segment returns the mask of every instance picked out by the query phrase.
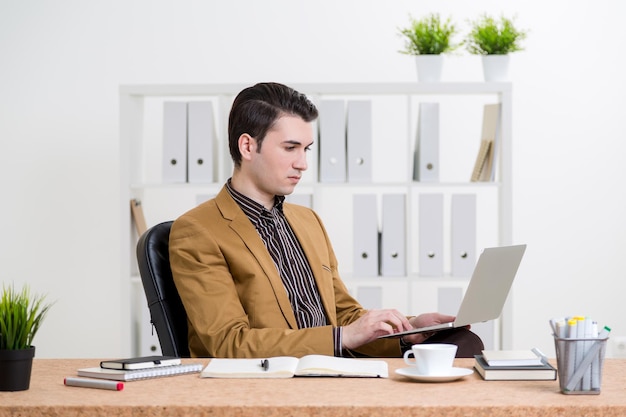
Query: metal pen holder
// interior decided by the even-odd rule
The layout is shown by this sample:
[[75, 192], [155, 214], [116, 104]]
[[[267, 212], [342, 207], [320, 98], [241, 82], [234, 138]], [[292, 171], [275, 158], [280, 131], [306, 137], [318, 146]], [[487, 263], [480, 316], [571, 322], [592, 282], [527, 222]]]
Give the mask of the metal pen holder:
[[594, 395], [600, 394], [603, 365], [608, 337], [602, 338], [564, 338], [554, 337], [555, 342], [558, 376], [560, 389], [563, 394], [571, 394]]

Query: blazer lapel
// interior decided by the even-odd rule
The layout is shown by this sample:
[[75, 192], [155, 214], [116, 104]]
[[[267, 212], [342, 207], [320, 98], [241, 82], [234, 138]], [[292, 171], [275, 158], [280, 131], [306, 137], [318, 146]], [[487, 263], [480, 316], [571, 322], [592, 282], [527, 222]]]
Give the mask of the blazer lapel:
[[[273, 289], [277, 301], [285, 319], [291, 328], [297, 329], [298, 325], [285, 289], [272, 258], [255, 228], [241, 209], [224, 187], [216, 197], [216, 204], [225, 219], [230, 220], [230, 228], [239, 236], [243, 243], [250, 251], [256, 259], [258, 263]], [[259, 275], [259, 279], [263, 278]]]

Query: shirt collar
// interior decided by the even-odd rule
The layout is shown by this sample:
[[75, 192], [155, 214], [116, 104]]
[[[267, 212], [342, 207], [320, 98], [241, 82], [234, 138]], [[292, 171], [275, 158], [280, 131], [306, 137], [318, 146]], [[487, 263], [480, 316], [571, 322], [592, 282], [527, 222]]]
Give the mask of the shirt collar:
[[[231, 196], [253, 223], [256, 223], [261, 216], [265, 213], [270, 215], [270, 211], [266, 209], [263, 205], [255, 201], [234, 189], [231, 183], [231, 178], [229, 178], [226, 184], [227, 190]], [[286, 197], [278, 195], [274, 197], [274, 205], [273, 209], [277, 209], [281, 214], [283, 211], [283, 204]]]

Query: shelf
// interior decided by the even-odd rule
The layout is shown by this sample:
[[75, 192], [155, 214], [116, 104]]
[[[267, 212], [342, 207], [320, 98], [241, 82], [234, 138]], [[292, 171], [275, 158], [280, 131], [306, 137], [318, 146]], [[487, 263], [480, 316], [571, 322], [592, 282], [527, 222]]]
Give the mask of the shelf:
[[[511, 166], [512, 120], [512, 83], [454, 82], [430, 83], [407, 82], [349, 83], [290, 83], [291, 87], [309, 96], [316, 104], [327, 98], [372, 100], [373, 172], [371, 181], [330, 183], [316, 181], [319, 176], [319, 149], [310, 153], [309, 168], [294, 194], [311, 195], [312, 207], [322, 219], [332, 242], [339, 262], [340, 273], [346, 284], [356, 294], [365, 289], [367, 294], [379, 294], [382, 307], [394, 307], [410, 315], [435, 309], [441, 297], [448, 297], [448, 293], [462, 294], [470, 277], [451, 276], [451, 253], [444, 254], [444, 273], [437, 277], [419, 275], [419, 202], [424, 194], [440, 194], [444, 196], [444, 249], [450, 252], [450, 217], [452, 196], [456, 194], [472, 194], [476, 196], [477, 225], [476, 252], [484, 247], [512, 244], [512, 170]], [[122, 289], [130, 281], [140, 288], [140, 277], [132, 274], [131, 259], [136, 237], [132, 230], [128, 208], [128, 198], [144, 198], [148, 226], [159, 221], [172, 220], [204, 199], [217, 194], [232, 171], [227, 146], [226, 122], [232, 100], [238, 92], [252, 84], [245, 83], [120, 85], [121, 219], [122, 236], [126, 237], [122, 245]], [[217, 180], [211, 183], [161, 183], [161, 112], [164, 100], [211, 100], [215, 105], [216, 130], [220, 141], [216, 152]], [[406, 274], [402, 276], [355, 277], [353, 266], [353, 195], [366, 193], [377, 194], [379, 207], [381, 194], [406, 194]], [[442, 142], [440, 182], [411, 181], [418, 105], [421, 101], [441, 101], [442, 112], [454, 122], [456, 117], [469, 124], [442, 122]], [[498, 151], [496, 182], [469, 182], [474, 160], [478, 148], [482, 106], [495, 100], [501, 104], [501, 142]], [[502, 326], [498, 323], [478, 326], [495, 349], [505, 347], [512, 341], [510, 309], [508, 305], [502, 315]], [[128, 334], [128, 343], [142, 337], [134, 334]], [[128, 311], [135, 311], [137, 307], [128, 305]]]

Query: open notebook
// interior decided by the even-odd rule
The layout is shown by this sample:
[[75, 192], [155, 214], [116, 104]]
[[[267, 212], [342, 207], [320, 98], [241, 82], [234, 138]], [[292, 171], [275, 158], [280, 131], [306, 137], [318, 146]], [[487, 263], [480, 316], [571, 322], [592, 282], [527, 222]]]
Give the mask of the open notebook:
[[346, 358], [321, 355], [307, 355], [301, 358], [284, 356], [265, 359], [251, 359], [247, 358], [235, 359], [213, 358], [202, 372], [200, 377], [221, 378], [290, 378], [296, 376], [358, 377], [373, 377], [388, 378], [388, 367], [386, 362], [381, 360]]
[[454, 322], [446, 323], [380, 336], [380, 338], [392, 338], [410, 334], [437, 331], [466, 326], [472, 324], [495, 319], [499, 317], [511, 287], [526, 248], [525, 244], [521, 245], [487, 248], [482, 252], [475, 267], [469, 284], [457, 314]]

